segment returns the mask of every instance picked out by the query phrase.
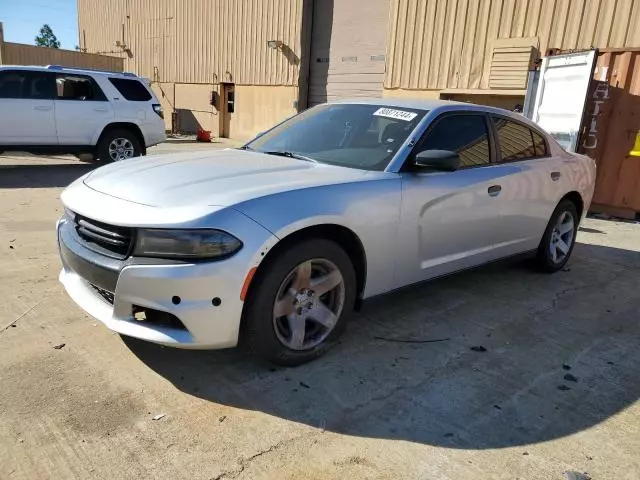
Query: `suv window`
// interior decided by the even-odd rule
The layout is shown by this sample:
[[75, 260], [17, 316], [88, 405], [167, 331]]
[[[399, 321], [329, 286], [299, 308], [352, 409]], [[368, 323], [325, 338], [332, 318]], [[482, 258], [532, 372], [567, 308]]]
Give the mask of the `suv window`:
[[435, 120], [435, 124], [428, 131], [414, 152], [416, 154], [425, 150], [447, 150], [456, 152], [460, 155], [461, 167], [468, 167], [485, 165], [490, 163], [490, 150], [486, 120], [484, 115], [458, 114], [446, 115], [441, 118]]
[[0, 73], [0, 98], [29, 99], [53, 99], [52, 86], [52, 76], [42, 73], [27, 71], [4, 71]]
[[131, 101], [149, 101], [152, 97], [150, 93], [147, 89], [140, 81], [120, 78], [109, 78], [109, 80], [125, 99]]
[[[500, 148], [500, 162], [507, 162], [535, 158], [537, 153], [534, 143], [533, 133], [530, 128], [516, 122], [497, 117], [493, 117], [493, 119]], [[542, 145], [545, 145], [543, 138]], [[545, 147], [545, 155], [546, 153], [546, 145]], [[537, 156], [543, 156], [542, 154]]]
[[75, 75], [59, 74], [56, 77], [57, 100], [64, 100], [91, 101], [105, 101], [106, 98], [95, 81], [89, 77]]

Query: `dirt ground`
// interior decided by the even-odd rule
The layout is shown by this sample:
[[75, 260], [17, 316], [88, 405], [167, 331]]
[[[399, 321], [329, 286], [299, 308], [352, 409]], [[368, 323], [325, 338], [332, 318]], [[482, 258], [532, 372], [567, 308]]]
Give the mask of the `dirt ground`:
[[[523, 262], [493, 265], [373, 300], [355, 317], [340, 345], [318, 361], [295, 369], [275, 368], [236, 350], [209, 352], [180, 351], [119, 337], [82, 312], [66, 295], [57, 280], [60, 265], [56, 250], [55, 223], [62, 209], [58, 198], [63, 187], [92, 167], [68, 157], [0, 156], [0, 318], [0, 479], [344, 479], [564, 479], [567, 472], [586, 473], [593, 479], [640, 479], [640, 224], [588, 219], [582, 227], [574, 254], [566, 270], [551, 276], [531, 272]], [[158, 150], [166, 152], [202, 146], [175, 143]], [[393, 339], [441, 340], [429, 343], [400, 343]]]

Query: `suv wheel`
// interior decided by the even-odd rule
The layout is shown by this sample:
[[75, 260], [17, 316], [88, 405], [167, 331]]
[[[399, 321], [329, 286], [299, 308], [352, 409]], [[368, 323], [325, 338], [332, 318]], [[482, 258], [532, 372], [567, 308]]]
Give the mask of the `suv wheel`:
[[131, 131], [122, 129], [108, 130], [102, 137], [97, 147], [97, 155], [101, 162], [108, 163], [123, 160], [139, 156], [143, 153], [139, 142], [136, 136]]

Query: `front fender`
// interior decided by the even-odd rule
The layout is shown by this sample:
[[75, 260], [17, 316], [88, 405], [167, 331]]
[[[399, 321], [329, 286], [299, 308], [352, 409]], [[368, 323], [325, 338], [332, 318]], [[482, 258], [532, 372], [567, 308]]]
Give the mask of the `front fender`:
[[395, 248], [400, 217], [401, 185], [399, 177], [394, 175], [388, 179], [317, 187], [280, 193], [245, 202], [234, 207], [270, 231], [280, 240], [295, 232], [308, 227], [330, 224], [342, 226], [352, 231], [361, 241], [367, 260], [367, 277], [365, 283], [364, 298], [395, 289], [394, 273], [397, 254]]

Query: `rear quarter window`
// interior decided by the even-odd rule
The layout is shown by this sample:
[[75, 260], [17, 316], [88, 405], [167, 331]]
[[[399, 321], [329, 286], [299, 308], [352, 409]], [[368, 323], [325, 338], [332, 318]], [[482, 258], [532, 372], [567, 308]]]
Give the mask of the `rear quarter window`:
[[533, 129], [532, 132], [536, 156], [540, 157], [544, 157], [549, 155], [546, 142], [542, 136], [535, 131]]
[[151, 100], [152, 96], [148, 90], [140, 81], [127, 79], [115, 78], [109, 78], [109, 80], [113, 85], [126, 100], [133, 101], [146, 101]]

